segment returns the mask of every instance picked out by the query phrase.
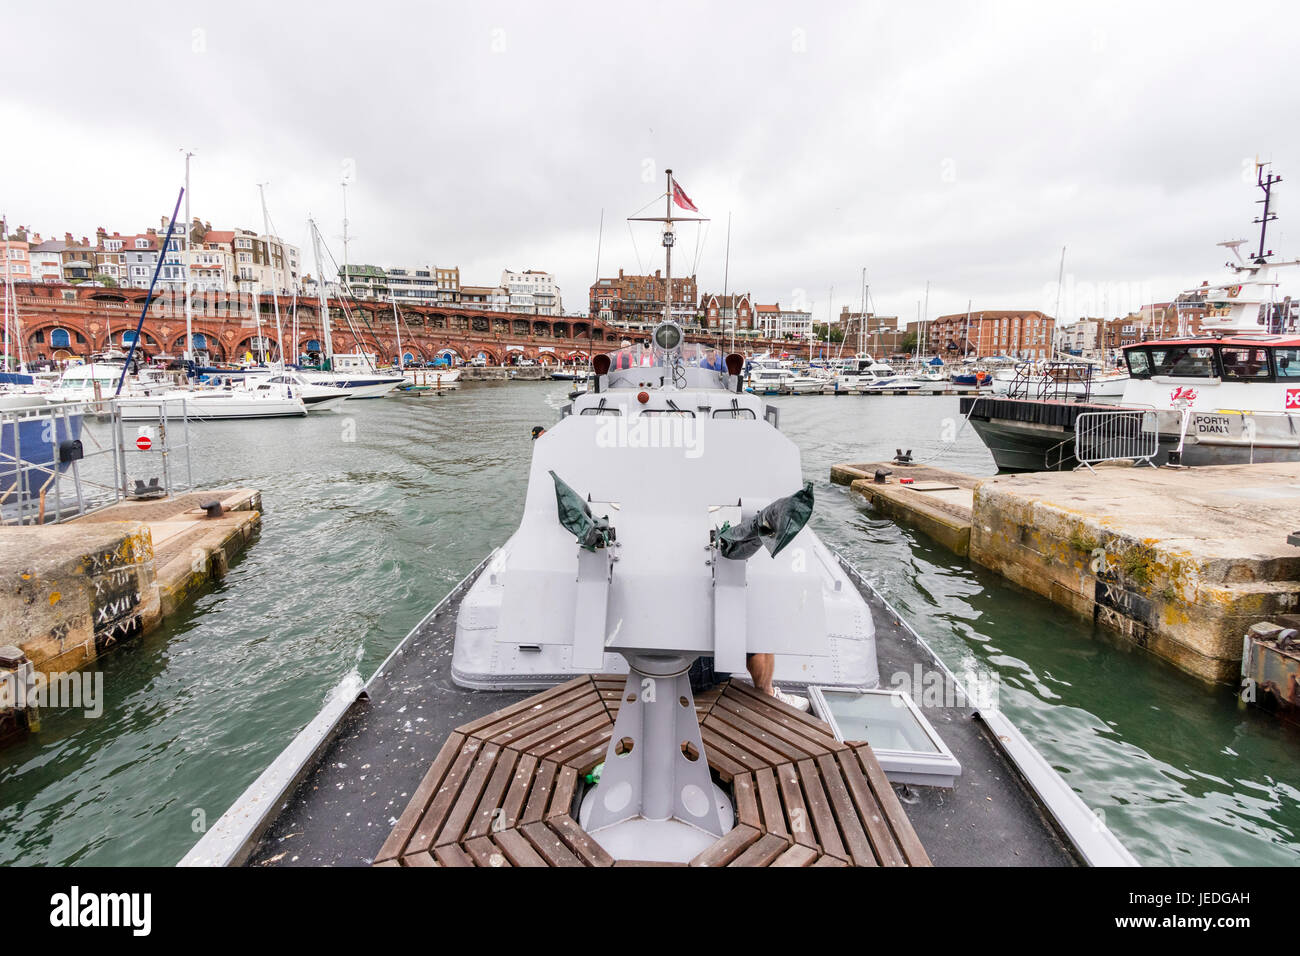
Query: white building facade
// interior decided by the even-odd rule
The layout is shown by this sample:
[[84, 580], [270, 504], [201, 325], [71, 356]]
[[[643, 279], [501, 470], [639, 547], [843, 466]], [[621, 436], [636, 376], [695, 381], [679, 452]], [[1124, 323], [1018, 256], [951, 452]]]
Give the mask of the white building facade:
[[561, 292], [552, 274], [537, 270], [527, 270], [516, 272], [507, 269], [502, 271], [501, 286], [507, 290], [509, 297], [508, 311], [534, 315], [563, 316]]

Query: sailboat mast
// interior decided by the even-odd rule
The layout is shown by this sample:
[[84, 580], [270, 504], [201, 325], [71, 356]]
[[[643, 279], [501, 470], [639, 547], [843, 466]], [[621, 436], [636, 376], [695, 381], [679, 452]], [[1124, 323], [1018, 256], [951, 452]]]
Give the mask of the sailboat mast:
[[[271, 268], [271, 278], [273, 306], [277, 336], [277, 346], [282, 370], [286, 363], [283, 342], [282, 325], [278, 301], [278, 285], [276, 279], [273, 256], [268, 248], [268, 258]], [[268, 242], [273, 240], [279, 247], [283, 258], [283, 245], [277, 236], [272, 236], [270, 229], [269, 215], [264, 194], [264, 184], [258, 184], [264, 222], [264, 234]]]
[[927, 279], [925, 291], [924, 309], [920, 325], [920, 334], [918, 338], [917, 349], [917, 358], [919, 363], [920, 357], [921, 346], [924, 341], [928, 349], [927, 333], [928, 317], [928, 299], [930, 282]]
[[332, 368], [332, 360], [333, 354], [331, 337], [330, 320], [324, 276], [324, 270], [321, 252], [321, 243], [319, 230], [314, 220], [309, 219], [309, 225], [311, 230], [315, 263], [318, 276], [318, 293], [322, 332], [322, 346], [326, 362], [326, 369]]
[[349, 224], [347, 208], [347, 191], [348, 183], [346, 179], [342, 182], [343, 214], [342, 224], [343, 228], [342, 242], [343, 246], [343, 280], [344, 284], [350, 284], [350, 279], [348, 274], [349, 256]]
[[1058, 275], [1058, 289], [1054, 320], [1054, 326], [1061, 321], [1060, 314], [1060, 309], [1063, 279], [1063, 273], [1066, 250], [1066, 246], [1063, 244]]
[[[726, 316], [727, 306], [727, 298], [729, 275], [729, 257], [730, 243], [731, 213], [729, 210], [728, 215], [726, 250], [724, 261], [724, 291], [722, 301], [722, 314]], [[731, 331], [731, 343], [730, 352], [735, 353], [736, 316], [733, 308]]]
[[10, 341], [10, 287], [8, 279], [11, 269], [10, 262], [8, 258], [8, 240], [7, 219], [0, 215], [0, 238], [4, 243], [4, 247], [6, 278], [4, 289], [4, 344], [3, 367], [0, 371], [9, 372]]
[[867, 320], [867, 294], [868, 286], [865, 267], [862, 268], [862, 297], [860, 319], [859, 323], [858, 344], [857, 352], [859, 357], [864, 353], [865, 329], [865, 324]]
[[969, 356], [969, 335], [971, 308], [971, 300], [968, 300], [968, 309], [966, 319], [965, 331], [963, 337], [963, 357]]
[[183, 357], [187, 364], [192, 364], [193, 360], [192, 302], [191, 289], [190, 256], [191, 235], [190, 184], [190, 159], [194, 155], [192, 151], [185, 151], [185, 214], [182, 270], [184, 285], [184, 305], [186, 329], [186, 345]]
[[400, 326], [399, 317], [394, 294], [390, 291], [390, 300], [392, 307], [395, 327], [398, 355], [397, 353], [398, 367], [399, 371], [404, 371], [404, 365], [402, 347], [400, 333]]

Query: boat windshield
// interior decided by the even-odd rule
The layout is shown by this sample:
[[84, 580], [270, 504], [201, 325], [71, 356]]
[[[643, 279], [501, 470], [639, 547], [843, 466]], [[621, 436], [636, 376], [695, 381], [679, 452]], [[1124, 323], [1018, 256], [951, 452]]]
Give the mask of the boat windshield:
[[1131, 349], [1125, 351], [1124, 355], [1128, 365], [1130, 376], [1134, 378], [1149, 378], [1151, 373], [1150, 359], [1145, 349]]
[[1300, 348], [1279, 347], [1274, 350], [1274, 356], [1276, 367], [1276, 374], [1279, 379], [1300, 378]]
[[1255, 346], [1223, 346], [1220, 350], [1220, 354], [1224, 378], [1235, 380], [1266, 380], [1271, 377], [1267, 349]]
[[1174, 345], [1172, 346], [1154, 346], [1150, 347], [1151, 374], [1175, 377], [1204, 378], [1216, 377], [1217, 372], [1215, 365], [1213, 347], [1201, 346]]
[[[656, 350], [642, 345], [633, 345], [609, 353], [612, 370], [654, 366], [662, 364], [662, 353], [656, 355]], [[696, 343], [682, 343], [679, 349], [683, 365], [697, 367], [721, 371], [725, 369], [724, 354], [715, 347]]]

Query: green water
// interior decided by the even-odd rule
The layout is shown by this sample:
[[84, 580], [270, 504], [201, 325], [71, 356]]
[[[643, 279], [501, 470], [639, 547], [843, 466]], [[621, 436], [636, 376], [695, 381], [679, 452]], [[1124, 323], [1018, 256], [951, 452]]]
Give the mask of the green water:
[[[465, 386], [451, 395], [365, 401], [336, 414], [254, 423], [214, 423], [193, 426], [195, 473], [209, 486], [252, 486], [263, 490], [264, 530], [223, 582], [172, 624], [102, 659], [107, 706], [98, 720], [72, 710], [46, 710], [40, 734], [0, 753], [0, 863], [174, 864], [193, 843], [203, 822], [211, 823], [318, 710], [328, 690], [352, 670], [367, 677], [432, 604], [516, 527], [523, 503], [532, 424], [552, 424], [568, 387], [564, 382]], [[783, 430], [802, 448], [805, 475], [817, 483], [816, 531], [859, 566], [955, 669], [995, 673], [1002, 707], [1143, 864], [1295, 864], [1300, 862], [1300, 732], [1115, 641], [1044, 600], [1011, 587], [909, 531], [874, 516], [860, 500], [827, 481], [832, 463], [888, 457], [899, 444], [925, 455], [946, 447], [941, 464], [974, 473], [992, 474], [992, 460], [973, 434], [961, 430], [951, 448], [942, 442], [959, 423], [955, 397], [824, 397], [781, 400]]]

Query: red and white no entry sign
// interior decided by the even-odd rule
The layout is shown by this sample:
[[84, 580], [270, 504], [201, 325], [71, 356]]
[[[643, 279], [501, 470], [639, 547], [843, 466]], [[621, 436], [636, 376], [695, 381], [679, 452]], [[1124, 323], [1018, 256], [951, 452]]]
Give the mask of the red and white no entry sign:
[[150, 449], [152, 445], [151, 439], [146, 435], [141, 435], [136, 441], [137, 448], [142, 451], [146, 451]]

